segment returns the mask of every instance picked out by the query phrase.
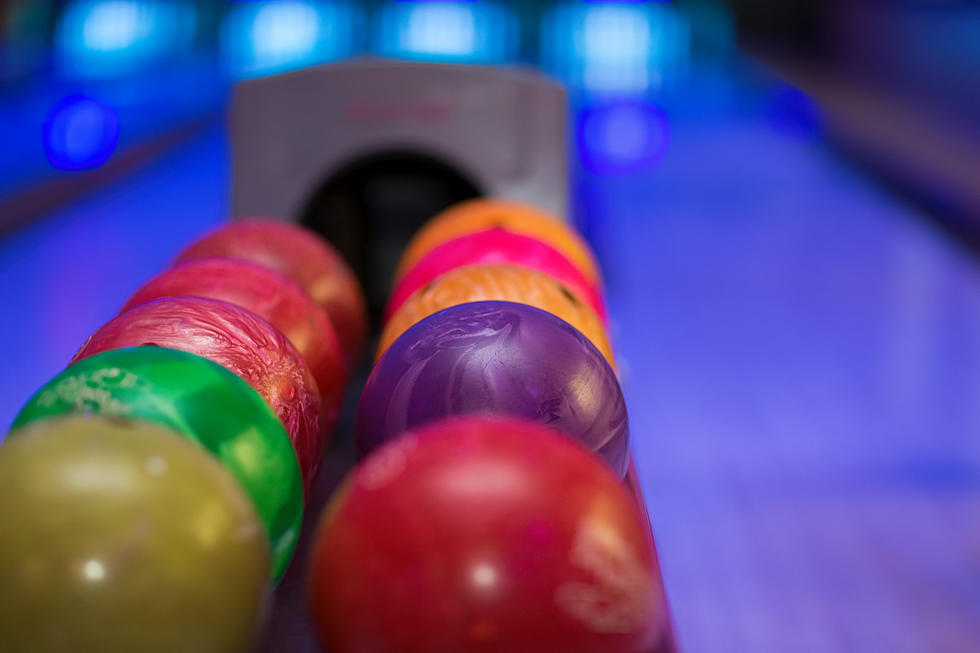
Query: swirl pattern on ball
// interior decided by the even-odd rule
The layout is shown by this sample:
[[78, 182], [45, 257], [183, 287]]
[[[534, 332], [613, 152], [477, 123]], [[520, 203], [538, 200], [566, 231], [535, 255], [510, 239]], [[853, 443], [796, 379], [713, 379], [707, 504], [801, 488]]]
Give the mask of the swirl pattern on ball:
[[407, 429], [448, 416], [473, 414], [523, 417], [549, 426], [582, 443], [609, 464], [622, 477], [628, 462], [629, 428], [624, 398], [613, 370], [593, 344], [578, 331], [552, 314], [527, 305], [496, 300], [457, 305], [433, 314], [411, 327], [391, 345], [371, 373], [360, 401], [356, 429], [358, 448], [363, 455]]
[[290, 342], [273, 327], [256, 315], [237, 306], [217, 300], [184, 297], [158, 299], [133, 308], [116, 317], [93, 334], [74, 357], [74, 362], [103, 351], [131, 346], [154, 345], [177, 349], [202, 356], [230, 370], [246, 381], [262, 395], [283, 423], [295, 449], [307, 490], [315, 475], [324, 445], [319, 426], [320, 399], [316, 383], [308, 366]]
[[329, 433], [335, 424], [342, 399], [345, 380], [345, 364], [335, 332], [325, 312], [293, 281], [274, 270], [248, 261], [230, 258], [201, 258], [182, 263], [156, 276], [139, 289], [123, 307], [122, 312], [146, 302], [165, 297], [200, 297], [225, 301], [245, 308], [268, 322], [289, 339], [310, 366], [322, 398], [321, 427]]
[[463, 266], [481, 264], [507, 264], [528, 267], [552, 276], [594, 309], [604, 323], [607, 318], [605, 306], [597, 285], [589, 280], [562, 254], [548, 244], [531, 237], [498, 228], [488, 230], [465, 235], [435, 247], [417, 262], [394, 287], [385, 311], [384, 322], [388, 321], [414, 292], [432, 282], [442, 275]]
[[250, 218], [236, 220], [204, 235], [181, 253], [176, 261], [180, 262], [205, 257], [228, 257], [246, 259], [274, 269], [297, 282], [327, 314], [332, 322], [346, 358], [351, 365], [355, 362], [363, 346], [367, 330], [367, 320], [365, 300], [356, 276], [339, 253], [325, 241], [312, 232], [296, 224], [270, 219]]
[[461, 236], [491, 229], [501, 229], [532, 237], [550, 245], [567, 257], [592, 283], [601, 284], [601, 276], [598, 265], [590, 248], [578, 233], [566, 222], [533, 206], [498, 198], [477, 198], [453, 205], [431, 219], [413, 238], [404, 251], [395, 274], [395, 280], [400, 279], [424, 256], [435, 247]]
[[593, 309], [551, 276], [523, 266], [480, 264], [465, 266], [449, 271], [411, 295], [393, 315], [382, 331], [376, 358], [380, 357], [396, 338], [414, 323], [438, 311], [458, 304], [477, 301], [512, 301], [537, 307], [547, 311], [566, 321], [585, 335], [600, 349], [607, 361], [615, 367], [613, 354], [602, 323]]

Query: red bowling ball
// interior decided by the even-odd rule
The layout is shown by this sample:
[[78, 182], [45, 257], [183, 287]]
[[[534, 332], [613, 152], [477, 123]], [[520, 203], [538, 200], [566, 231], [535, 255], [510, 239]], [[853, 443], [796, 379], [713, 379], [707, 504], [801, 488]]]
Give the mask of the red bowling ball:
[[226, 302], [201, 298], [182, 297], [158, 299], [127, 310], [106, 324], [90, 337], [73, 358], [73, 362], [104, 351], [132, 346], [151, 345], [173, 348], [204, 357], [227, 368], [245, 380], [261, 394], [281, 419], [294, 446], [307, 491], [316, 473], [326, 443], [320, 428], [320, 399], [315, 380], [303, 358], [286, 338], [266, 321], [242, 308]]
[[186, 262], [168, 270], [150, 280], [129, 299], [122, 311], [162, 297], [201, 297], [225, 301], [245, 308], [267, 321], [289, 339], [310, 366], [322, 398], [324, 428], [335, 423], [344, 391], [345, 365], [333, 327], [322, 309], [294, 282], [272, 269], [240, 259], [224, 258], [206, 258]]
[[466, 265], [483, 264], [509, 264], [527, 267], [549, 275], [564, 285], [581, 300], [587, 302], [605, 322], [607, 318], [605, 307], [597, 286], [587, 278], [570, 260], [551, 246], [533, 237], [496, 228], [465, 235], [436, 246], [411, 267], [395, 286], [385, 311], [384, 319], [385, 323], [411, 295], [447, 272]]
[[366, 304], [358, 280], [341, 255], [316, 234], [296, 224], [284, 221], [253, 218], [233, 221], [201, 237], [180, 254], [178, 261], [209, 257], [228, 257], [245, 259], [273, 268], [298, 283], [327, 314], [334, 327], [349, 368], [356, 361], [361, 352], [367, 332]]
[[668, 620], [661, 580], [636, 502], [608, 468], [575, 443], [539, 425], [520, 421], [470, 417], [441, 421], [407, 433], [376, 451], [353, 472], [324, 513], [312, 552], [310, 574], [312, 612], [322, 647], [332, 653], [552, 653], [652, 653], [669, 650]]

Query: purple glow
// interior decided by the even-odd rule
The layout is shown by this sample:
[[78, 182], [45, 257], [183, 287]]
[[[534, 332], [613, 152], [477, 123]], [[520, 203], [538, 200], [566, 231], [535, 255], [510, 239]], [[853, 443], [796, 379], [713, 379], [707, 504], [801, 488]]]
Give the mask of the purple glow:
[[651, 166], [657, 163], [666, 153], [669, 141], [669, 126], [667, 118], [658, 108], [648, 104], [625, 102], [588, 109], [579, 117], [578, 138], [583, 161], [593, 172], [604, 173], [626, 172]]
[[110, 158], [117, 144], [119, 133], [119, 120], [115, 110], [92, 98], [81, 95], [72, 95], [61, 100], [52, 109], [43, 126], [43, 143], [47, 159], [53, 167], [65, 170], [76, 170], [99, 167]]

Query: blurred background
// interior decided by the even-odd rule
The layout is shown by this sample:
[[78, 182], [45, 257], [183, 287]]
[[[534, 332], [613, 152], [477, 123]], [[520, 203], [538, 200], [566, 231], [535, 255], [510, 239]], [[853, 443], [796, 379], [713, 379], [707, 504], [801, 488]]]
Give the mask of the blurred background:
[[234, 81], [361, 55], [462, 63], [539, 66], [568, 85], [580, 107], [590, 104], [592, 111], [577, 111], [576, 135], [588, 169], [604, 173], [653, 165], [666, 152], [671, 114], [716, 110], [737, 101], [720, 80], [734, 68], [759, 67], [780, 81], [765, 96], [770, 119], [789, 131], [826, 130], [838, 145], [952, 223], [975, 230], [969, 217], [980, 212], [977, 118], [980, 113], [980, 9], [975, 2], [931, 0], [791, 0], [679, 0], [675, 2], [364, 1], [194, 2], [187, 0], [7, 0], [0, 4], [0, 119], [4, 135], [0, 158], [0, 227], [9, 227], [40, 213], [72, 192], [71, 184], [49, 186], [42, 199], [30, 191], [40, 184], [79, 177], [76, 171], [108, 168], [100, 179], [130, 157], [140, 159], [186, 137], [204, 122], [221, 117]]
[[363, 55], [425, 61], [536, 67], [568, 87], [572, 216], [603, 262], [614, 340], [630, 408], [635, 455], [658, 543], [681, 648], [688, 652], [793, 651], [977, 652], [980, 648], [980, 103], [980, 2], [941, 0], [411, 1], [192, 2], [185, 0], [8, 0], [0, 3], [0, 294], [6, 317], [0, 335], [8, 346], [0, 375], [0, 422], [8, 422], [36, 387], [62, 368], [86, 336], [112, 316], [132, 290], [165, 266], [188, 239], [228, 217], [230, 165], [224, 119], [236, 81]]

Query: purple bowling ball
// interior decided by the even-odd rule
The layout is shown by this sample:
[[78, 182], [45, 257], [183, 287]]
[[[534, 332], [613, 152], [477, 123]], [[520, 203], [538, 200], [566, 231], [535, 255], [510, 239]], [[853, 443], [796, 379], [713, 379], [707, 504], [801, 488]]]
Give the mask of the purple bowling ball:
[[550, 313], [528, 305], [499, 301], [482, 301], [453, 306], [425, 318], [404, 332], [388, 349], [372, 370], [360, 400], [356, 426], [357, 447], [362, 456], [404, 431], [444, 417], [471, 414], [524, 418], [547, 425], [583, 444], [623, 477], [628, 463], [629, 428], [625, 403], [616, 375], [597, 348], [575, 328]]

